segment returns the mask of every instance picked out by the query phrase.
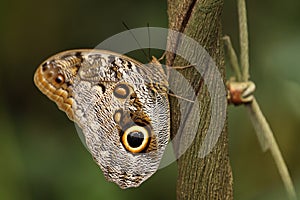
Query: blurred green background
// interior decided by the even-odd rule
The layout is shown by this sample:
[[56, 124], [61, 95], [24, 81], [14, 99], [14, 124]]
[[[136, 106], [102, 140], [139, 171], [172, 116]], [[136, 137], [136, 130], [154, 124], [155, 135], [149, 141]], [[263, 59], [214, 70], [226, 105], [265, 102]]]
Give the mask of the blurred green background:
[[[167, 27], [167, 6], [165, 1], [159, 0], [146, 1], [136, 0], [113, 0], [109, 1], [93, 0], [80, 1], [60, 0], [45, 1], [31, 0], [26, 1], [16, 0], [0, 1], [0, 41], [1, 46], [0, 55], [1, 60], [0, 99], [0, 200], [53, 199], [57, 200], [106, 199], [175, 199], [176, 177], [176, 167], [175, 163], [159, 171], [138, 189], [121, 190], [115, 184], [105, 181], [102, 173], [80, 141], [73, 123], [68, 120], [65, 114], [57, 109], [56, 105], [39, 92], [33, 83], [33, 74], [38, 65], [47, 57], [62, 50], [77, 48], [92, 48], [102, 41], [111, 36], [125, 30], [122, 21], [126, 22], [130, 28], [143, 27], [148, 23], [152, 26]], [[300, 162], [299, 158], [300, 126], [300, 66], [299, 62], [300, 48], [300, 1], [294, 0], [281, 1], [277, 0], [252, 0], [248, 2], [249, 13], [251, 75], [257, 86], [257, 98], [275, 133], [299, 194], [300, 188]], [[270, 153], [262, 152], [244, 108], [230, 106], [229, 111], [230, 156], [234, 178], [234, 199], [286, 199], [286, 194]], [[234, 46], [238, 47], [236, 4], [234, 0], [227, 0], [225, 4], [223, 16], [224, 34], [229, 34], [232, 38]]]

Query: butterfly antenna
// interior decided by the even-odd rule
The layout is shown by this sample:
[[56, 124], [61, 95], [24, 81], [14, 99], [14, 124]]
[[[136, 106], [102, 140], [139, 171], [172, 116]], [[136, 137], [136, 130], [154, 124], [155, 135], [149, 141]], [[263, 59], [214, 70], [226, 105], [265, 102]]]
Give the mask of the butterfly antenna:
[[149, 22], [148, 24], [147, 22], [148, 34], [148, 57], [151, 58], [151, 53], [150, 55], [151, 51], [150, 53], [151, 49], [150, 47], [151, 43], [150, 30]]
[[122, 23], [124, 26], [130, 33], [134, 39], [141, 50], [148, 61], [148, 62], [152, 62], [151, 61], [144, 50], [141, 46], [134, 34], [132, 32], [124, 21], [122, 21]]

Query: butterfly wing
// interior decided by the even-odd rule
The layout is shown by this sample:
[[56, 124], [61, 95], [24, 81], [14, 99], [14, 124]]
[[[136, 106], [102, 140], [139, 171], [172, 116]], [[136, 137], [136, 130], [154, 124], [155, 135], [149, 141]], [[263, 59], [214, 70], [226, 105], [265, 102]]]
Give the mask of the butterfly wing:
[[[117, 183], [121, 188], [136, 187], [152, 175], [157, 169], [165, 148], [168, 142], [170, 127], [169, 104], [167, 94], [167, 82], [165, 76], [157, 66], [148, 67], [125, 56], [110, 52], [98, 50], [74, 50], [61, 53], [50, 58], [37, 70], [35, 77], [36, 84], [47, 96], [58, 104], [59, 108], [65, 111], [70, 119], [74, 120], [82, 129], [88, 149], [108, 180]], [[59, 84], [58, 77], [64, 80]]]

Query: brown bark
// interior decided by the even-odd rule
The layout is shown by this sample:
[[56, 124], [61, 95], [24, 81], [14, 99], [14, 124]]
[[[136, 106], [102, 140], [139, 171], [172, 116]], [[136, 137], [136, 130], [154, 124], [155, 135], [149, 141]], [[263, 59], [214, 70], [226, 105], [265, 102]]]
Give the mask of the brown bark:
[[[177, 199], [233, 199], [233, 186], [232, 173], [229, 161], [228, 148], [227, 121], [220, 136], [217, 143], [209, 154], [202, 159], [198, 155], [200, 147], [210, 123], [211, 116], [209, 107], [210, 103], [210, 95], [199, 73], [197, 74], [194, 69], [179, 70], [185, 78], [187, 78], [193, 87], [199, 95], [199, 99], [201, 106], [200, 114], [201, 120], [199, 124], [185, 124], [184, 130], [181, 137], [184, 137], [184, 133], [190, 131], [191, 127], [198, 127], [196, 136], [188, 150], [178, 160], [178, 170], [177, 195]], [[181, 32], [194, 39], [201, 44], [215, 61], [224, 79], [225, 69], [224, 63], [223, 46], [221, 39], [222, 34], [221, 27], [221, 16], [223, 0], [168, 0], [169, 28]], [[171, 132], [178, 130], [180, 118], [179, 115], [179, 106], [172, 96], [170, 100], [171, 106], [171, 120], [172, 128]], [[172, 54], [167, 54], [167, 65], [172, 66], [182, 66], [188, 64], [182, 59]], [[174, 80], [170, 75], [170, 85], [177, 85], [181, 83], [179, 79]], [[208, 69], [207, 73], [211, 73]]]

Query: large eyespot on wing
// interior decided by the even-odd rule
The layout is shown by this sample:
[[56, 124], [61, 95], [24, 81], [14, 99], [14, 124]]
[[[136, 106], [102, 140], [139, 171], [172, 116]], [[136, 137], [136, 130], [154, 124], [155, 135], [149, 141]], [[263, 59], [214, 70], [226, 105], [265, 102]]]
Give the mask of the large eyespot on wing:
[[150, 152], [157, 149], [157, 141], [152, 129], [150, 121], [146, 118], [141, 118], [141, 116], [137, 116], [127, 111], [121, 110], [123, 109], [119, 109], [114, 112], [113, 118], [114, 122], [119, 126], [119, 132], [120, 142], [127, 151], [134, 154], [139, 153], [145, 153]]
[[133, 125], [125, 130], [121, 137], [121, 142], [126, 150], [132, 153], [137, 153], [144, 152], [148, 146], [151, 138], [150, 132], [145, 127], [137, 125]]

